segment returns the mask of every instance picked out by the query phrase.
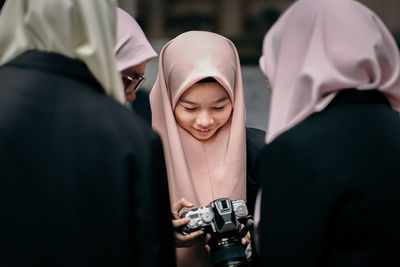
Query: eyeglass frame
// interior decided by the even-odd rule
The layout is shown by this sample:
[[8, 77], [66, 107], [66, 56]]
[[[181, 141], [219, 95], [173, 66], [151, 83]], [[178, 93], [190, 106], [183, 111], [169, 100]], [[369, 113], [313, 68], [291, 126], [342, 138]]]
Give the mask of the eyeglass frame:
[[[137, 78], [131, 76], [126, 74], [121, 74], [121, 75], [125, 89], [131, 88], [134, 84], [134, 90], [136, 93], [143, 84], [146, 79], [143, 75]], [[125, 87], [125, 83], [124, 79], [130, 80], [129, 81], [129, 85]], [[135, 79], [137, 81], [135, 85], [134, 83]]]

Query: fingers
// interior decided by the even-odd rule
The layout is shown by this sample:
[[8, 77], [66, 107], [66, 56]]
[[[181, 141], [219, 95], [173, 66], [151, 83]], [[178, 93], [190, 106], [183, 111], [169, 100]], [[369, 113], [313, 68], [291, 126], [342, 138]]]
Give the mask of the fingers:
[[246, 237], [245, 235], [242, 239], [242, 244], [245, 245], [249, 244], [251, 241], [251, 237], [250, 232], [247, 232]]
[[182, 226], [185, 225], [190, 222], [190, 219], [188, 218], [181, 218], [183, 219], [178, 219], [172, 220], [172, 224], [174, 228], [177, 228]]
[[172, 213], [174, 214], [174, 218], [176, 213], [177, 216], [179, 212], [183, 207], [189, 208], [193, 207], [193, 203], [191, 203], [185, 199], [183, 198], [173, 204], [173, 208]]
[[173, 220], [177, 220], [181, 219], [178, 212], [174, 212], [176, 213], [172, 213], [173, 217]]
[[210, 246], [208, 244], [211, 238], [211, 234], [209, 233], [208, 233], [204, 236], [203, 241], [203, 243], [205, 248], [208, 253], [210, 253]]
[[189, 234], [187, 235], [185, 235], [175, 232], [175, 238], [176, 246], [179, 247], [189, 247], [193, 245], [200, 240], [198, 238], [204, 234], [204, 232], [200, 230]]
[[187, 242], [195, 239], [203, 235], [205, 233], [201, 230], [197, 231], [191, 233], [187, 235], [182, 235], [183, 237], [182, 236], [182, 241]]
[[209, 233], [207, 233], [204, 238], [204, 243], [207, 244], [208, 244], [211, 238], [211, 234]]

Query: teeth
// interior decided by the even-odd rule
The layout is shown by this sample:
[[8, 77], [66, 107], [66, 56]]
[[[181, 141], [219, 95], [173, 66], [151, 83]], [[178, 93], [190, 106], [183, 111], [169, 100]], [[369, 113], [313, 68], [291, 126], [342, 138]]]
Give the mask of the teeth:
[[209, 132], [213, 129], [212, 128], [203, 130], [204, 129], [193, 128], [196, 130], [200, 132], [205, 132], [203, 133], [207, 132]]

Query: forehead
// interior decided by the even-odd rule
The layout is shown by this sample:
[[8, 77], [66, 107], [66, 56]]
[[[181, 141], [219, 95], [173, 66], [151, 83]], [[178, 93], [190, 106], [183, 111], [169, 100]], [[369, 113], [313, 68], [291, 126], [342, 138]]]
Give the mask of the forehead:
[[146, 62], [143, 62], [139, 64], [128, 68], [123, 70], [122, 73], [128, 75], [138, 75], [140, 76], [144, 74], [146, 66]]
[[217, 82], [207, 82], [203, 83], [197, 83], [188, 88], [182, 95], [179, 99], [194, 100], [210, 100], [211, 102], [223, 97], [229, 97], [228, 93], [227, 92], [224, 87]]

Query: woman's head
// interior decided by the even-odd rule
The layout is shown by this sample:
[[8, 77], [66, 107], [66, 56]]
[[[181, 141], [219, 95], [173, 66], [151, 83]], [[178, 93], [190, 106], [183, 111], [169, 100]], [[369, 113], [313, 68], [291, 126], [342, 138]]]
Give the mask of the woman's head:
[[197, 206], [205, 205], [216, 198], [227, 197], [234, 199], [245, 199], [246, 148], [245, 119], [245, 110], [240, 63], [236, 49], [232, 42], [223, 36], [214, 33], [201, 31], [191, 31], [179, 35], [164, 46], [161, 52], [157, 79], [150, 93], [150, 98], [153, 128], [160, 134], [163, 144], [166, 161], [171, 199], [172, 203], [183, 197], [191, 201]]
[[[235, 103], [238, 92], [242, 99], [242, 89], [240, 67], [236, 49], [232, 42], [224, 37], [214, 33], [198, 31], [190, 31], [180, 35], [165, 45], [161, 52], [158, 77], [155, 87], [160, 83], [164, 88], [166, 95], [164, 100], [170, 103], [168, 108], [172, 108], [173, 115], [177, 124], [199, 141], [209, 140], [217, 133], [220, 128], [229, 123], [233, 108]], [[151, 106], [153, 111], [160, 107]], [[244, 116], [244, 109], [241, 114], [236, 116]], [[152, 116], [157, 121], [157, 116]]]
[[236, 49], [231, 41], [220, 35], [211, 32], [195, 31], [189, 31], [178, 36], [165, 45], [161, 53], [162, 58], [160, 68], [162, 68], [161, 75], [163, 75], [173, 108], [174, 107], [182, 93], [195, 83], [205, 78], [209, 77], [213, 78], [226, 89], [233, 102], [234, 100], [235, 88], [237, 81], [237, 71], [240, 66], [238, 65]]
[[200, 141], [205, 141], [210, 139], [217, 133], [219, 129], [227, 123], [232, 113], [233, 105], [227, 92], [214, 78], [206, 78], [190, 86], [180, 97], [175, 107], [174, 112], [177, 124], [191, 134], [195, 138]]
[[131, 102], [135, 100], [136, 98], [136, 92], [141, 86], [144, 82], [145, 81], [145, 77], [144, 76], [147, 62], [143, 62], [139, 64], [132, 66], [121, 71], [121, 75], [124, 87], [124, 89], [126, 100]]
[[115, 48], [115, 51], [117, 59], [117, 66], [118, 70], [121, 74], [123, 79], [126, 99], [133, 102], [136, 97], [136, 92], [144, 81], [144, 75], [147, 62], [156, 57], [157, 55], [147, 39], [143, 31], [138, 24], [135, 19], [122, 9], [117, 8], [117, 36]]
[[388, 30], [378, 17], [370, 10], [357, 1], [349, 0], [301, 0], [295, 2], [279, 19], [265, 36], [263, 47], [263, 54], [260, 60], [260, 67], [267, 77], [272, 87], [272, 94], [269, 123], [267, 133], [267, 142], [272, 141], [276, 136], [297, 124], [313, 113], [320, 111], [332, 100], [338, 90], [349, 88], [356, 88], [361, 90], [378, 89], [386, 93], [393, 107], [400, 110], [400, 96], [398, 83], [400, 76], [400, 67], [398, 47]]
[[37, 0], [33, 1], [27, 0], [12, 0], [5, 3], [0, 14], [0, 65], [5, 63], [28, 50], [36, 50], [59, 53], [65, 56], [82, 60], [100, 83], [106, 93], [121, 103], [125, 103], [120, 75], [116, 70], [115, 56], [113, 49], [115, 44], [116, 20], [116, 0], [105, 0], [101, 1], [95, 0]]

